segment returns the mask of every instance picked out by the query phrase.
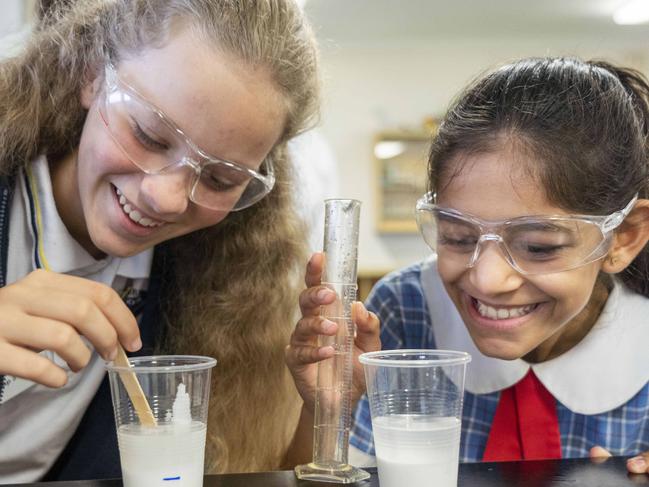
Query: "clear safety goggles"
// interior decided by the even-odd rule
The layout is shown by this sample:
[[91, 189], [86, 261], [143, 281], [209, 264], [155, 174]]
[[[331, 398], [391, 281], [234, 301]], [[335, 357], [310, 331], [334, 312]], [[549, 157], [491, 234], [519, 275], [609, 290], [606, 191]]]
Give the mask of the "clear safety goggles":
[[637, 194], [625, 208], [606, 216], [577, 215], [559, 216], [526, 216], [500, 221], [486, 221], [465, 213], [436, 205], [434, 194], [428, 192], [416, 204], [416, 216], [419, 228], [427, 244], [442, 258], [467, 267], [473, 267], [478, 260], [483, 246], [490, 241], [496, 243], [508, 263], [519, 273], [528, 275], [560, 272], [576, 268], [604, 257], [608, 251], [613, 230], [617, 228], [631, 211], [637, 199]]
[[133, 88], [120, 79], [113, 65], [107, 64], [105, 71], [105, 85], [99, 105], [99, 112], [109, 133], [116, 144], [133, 164], [147, 174], [155, 175], [178, 170], [189, 170], [188, 198], [195, 203], [211, 209], [228, 211], [241, 210], [254, 204], [270, 192], [274, 186], [275, 178], [270, 156], [261, 165], [264, 174], [234, 162], [213, 157], [202, 150], [160, 110], [150, 103]]

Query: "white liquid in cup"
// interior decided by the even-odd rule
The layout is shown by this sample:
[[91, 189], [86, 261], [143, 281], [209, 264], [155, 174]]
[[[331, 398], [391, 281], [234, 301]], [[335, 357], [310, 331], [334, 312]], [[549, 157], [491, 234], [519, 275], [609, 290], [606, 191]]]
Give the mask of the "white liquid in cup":
[[152, 428], [139, 425], [124, 425], [117, 430], [124, 487], [203, 487], [204, 455], [206, 435], [206, 424], [194, 421], [190, 424], [183, 425], [173, 424], [161, 424]]
[[456, 417], [436, 417], [420, 415], [394, 415], [374, 418], [372, 422], [380, 487], [457, 487], [461, 423]]

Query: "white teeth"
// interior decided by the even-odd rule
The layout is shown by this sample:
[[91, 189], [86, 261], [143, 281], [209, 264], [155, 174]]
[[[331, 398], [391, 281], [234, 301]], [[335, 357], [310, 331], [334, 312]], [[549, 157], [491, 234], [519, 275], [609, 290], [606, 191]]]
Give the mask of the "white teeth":
[[521, 317], [531, 312], [536, 306], [535, 304], [514, 308], [496, 308], [485, 304], [477, 300], [476, 301], [476, 308], [481, 316], [491, 319], [505, 319]]
[[119, 202], [123, 210], [128, 217], [133, 221], [143, 226], [148, 227], [156, 227], [161, 226], [164, 222], [158, 222], [144, 216], [137, 210], [131, 205], [119, 189], [115, 188], [117, 194], [119, 198]]
[[136, 210], [131, 212], [130, 212], [128, 216], [135, 222], [139, 223], [142, 217], [142, 215]]

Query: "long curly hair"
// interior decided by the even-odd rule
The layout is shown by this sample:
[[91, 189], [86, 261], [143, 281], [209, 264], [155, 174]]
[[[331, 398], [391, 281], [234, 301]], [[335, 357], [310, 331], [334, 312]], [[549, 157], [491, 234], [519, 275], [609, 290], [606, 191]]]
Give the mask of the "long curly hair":
[[23, 53], [0, 64], [0, 172], [9, 175], [44, 153], [54, 162], [77, 147], [86, 113], [79, 101], [82, 86], [100, 72], [108, 60], [116, 63], [126, 55], [165, 44], [178, 26], [190, 28], [216, 49], [226, 50], [251, 66], [263, 66], [271, 71], [274, 83], [287, 102], [288, 114], [284, 132], [272, 152], [277, 182], [272, 192], [253, 207], [231, 214], [218, 225], [167, 242], [166, 273], [174, 278], [166, 287], [162, 312], [166, 338], [157, 346], [160, 352], [202, 354], [217, 357], [218, 365], [213, 376], [206, 460], [208, 472], [226, 472], [277, 469], [293, 434], [301, 403], [283, 361], [283, 351], [296, 317], [301, 270], [306, 251], [304, 226], [293, 208], [292, 175], [285, 143], [316, 121], [319, 101], [318, 63], [314, 36], [294, 0], [64, 0], [45, 12]]

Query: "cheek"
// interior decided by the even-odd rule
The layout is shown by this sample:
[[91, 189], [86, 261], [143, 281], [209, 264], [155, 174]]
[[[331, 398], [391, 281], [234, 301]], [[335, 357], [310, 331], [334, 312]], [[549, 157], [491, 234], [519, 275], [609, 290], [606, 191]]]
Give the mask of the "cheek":
[[438, 272], [443, 283], [447, 287], [458, 281], [462, 275], [467, 269], [464, 267], [451, 264], [446, 264], [444, 260], [438, 259], [437, 264]]
[[88, 112], [84, 125], [79, 145], [79, 161], [81, 167], [93, 168], [91, 173], [97, 174], [109, 171], [118, 172], [124, 172], [133, 171], [133, 166], [116, 145], [110, 136], [102, 120], [99, 115], [97, 108], [93, 105]]
[[590, 269], [577, 270], [564, 273], [560, 273], [555, 276], [547, 276], [544, 281], [539, 280], [536, 284], [537, 288], [555, 300], [561, 312], [573, 316], [580, 312], [588, 303], [594, 287], [597, 276], [597, 272]]
[[193, 230], [198, 230], [216, 225], [222, 221], [228, 216], [228, 212], [210, 210], [203, 208], [195, 207], [195, 211], [190, 214], [189, 221], [193, 221]]

